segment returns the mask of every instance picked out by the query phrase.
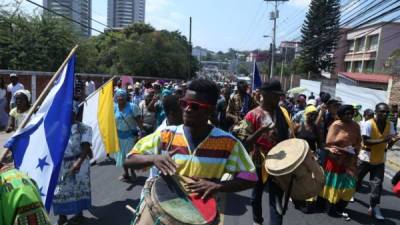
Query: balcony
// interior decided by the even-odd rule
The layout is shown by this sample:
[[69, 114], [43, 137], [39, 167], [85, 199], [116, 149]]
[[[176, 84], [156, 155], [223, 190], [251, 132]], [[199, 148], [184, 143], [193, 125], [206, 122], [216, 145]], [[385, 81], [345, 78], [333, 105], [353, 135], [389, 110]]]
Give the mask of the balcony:
[[345, 57], [344, 61], [354, 61], [371, 60], [375, 60], [376, 58], [376, 51], [369, 51], [367, 52], [363, 52], [351, 53], [347, 53]]

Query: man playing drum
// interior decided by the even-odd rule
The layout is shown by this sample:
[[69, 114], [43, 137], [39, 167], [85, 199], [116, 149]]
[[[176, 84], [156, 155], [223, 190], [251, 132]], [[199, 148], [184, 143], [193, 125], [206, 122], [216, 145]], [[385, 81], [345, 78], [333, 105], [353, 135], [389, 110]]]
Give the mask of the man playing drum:
[[[208, 120], [214, 111], [219, 95], [219, 91], [217, 86], [213, 81], [204, 79], [196, 79], [189, 84], [188, 89], [183, 99], [180, 100], [180, 105], [183, 110], [183, 120], [184, 124], [179, 126], [170, 126], [160, 131], [158, 131], [140, 140], [134, 147], [129, 155], [125, 165], [134, 169], [139, 169], [155, 165], [162, 175], [177, 175], [191, 178], [192, 180], [184, 185], [191, 193], [197, 193], [202, 199], [206, 199], [219, 192], [235, 192], [247, 189], [253, 187], [258, 178], [255, 172], [255, 168], [250, 157], [241, 143], [234, 137], [230, 134], [208, 124]], [[226, 173], [233, 174], [233, 179], [226, 181], [221, 181], [222, 176]]]
[[267, 179], [267, 174], [264, 166], [264, 162], [267, 152], [275, 146], [276, 144], [289, 138], [291, 126], [290, 120], [287, 110], [279, 106], [280, 96], [285, 95], [281, 89], [281, 85], [279, 81], [274, 80], [264, 84], [260, 89], [262, 97], [261, 105], [249, 112], [241, 123], [238, 133], [238, 137], [242, 140], [245, 145], [251, 152], [253, 160], [257, 167], [257, 172], [259, 179], [255, 188], [253, 189], [252, 196], [253, 220], [255, 225], [263, 223], [261, 200], [265, 185], [268, 184], [269, 190], [270, 224], [277, 225], [282, 224], [281, 205], [283, 196], [283, 192], [279, 186], [272, 180], [272, 176]]

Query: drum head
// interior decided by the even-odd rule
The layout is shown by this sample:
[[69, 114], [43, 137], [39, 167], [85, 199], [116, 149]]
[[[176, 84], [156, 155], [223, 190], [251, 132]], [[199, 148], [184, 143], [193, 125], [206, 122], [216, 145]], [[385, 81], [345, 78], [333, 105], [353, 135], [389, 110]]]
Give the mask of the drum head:
[[274, 176], [280, 176], [288, 174], [293, 172], [304, 160], [307, 154], [309, 147], [306, 141], [299, 139], [289, 139], [279, 143], [273, 148], [268, 152], [265, 162], [265, 166], [268, 173]]
[[216, 202], [214, 198], [210, 198], [206, 200], [203, 200], [196, 194], [187, 195], [183, 190], [183, 189], [174, 178], [167, 176], [163, 176], [158, 179], [154, 182], [152, 193], [154, 198], [158, 203], [163, 211], [169, 216], [182, 223], [195, 225], [208, 224], [215, 220], [217, 213], [216, 207]]

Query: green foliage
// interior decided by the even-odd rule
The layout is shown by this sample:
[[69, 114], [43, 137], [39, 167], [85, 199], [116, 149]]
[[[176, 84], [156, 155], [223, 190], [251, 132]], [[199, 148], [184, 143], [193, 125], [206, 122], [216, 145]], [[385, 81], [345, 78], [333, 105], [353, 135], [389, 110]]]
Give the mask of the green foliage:
[[320, 75], [322, 71], [332, 71], [335, 65], [331, 56], [337, 44], [339, 38], [340, 20], [340, 0], [312, 0], [310, 6], [308, 13], [306, 15], [306, 19], [301, 29], [302, 35], [301, 45], [302, 45], [301, 59], [302, 61], [301, 66], [302, 72], [306, 73], [310, 72], [316, 75]]
[[237, 71], [238, 71], [238, 74], [243, 74], [247, 76], [248, 76], [253, 72], [251, 71], [250, 70], [249, 64], [245, 62], [240, 62], [242, 63], [239, 63]]
[[199, 68], [199, 62], [193, 57], [189, 60], [189, 51], [191, 47], [185, 37], [177, 31], [171, 32], [163, 30], [157, 32], [152, 26], [145, 24], [134, 24], [122, 30], [110, 31], [100, 35], [84, 39], [80, 38], [78, 34], [74, 33], [71, 23], [62, 19], [47, 16], [28, 16], [17, 10], [12, 13], [0, 9], [0, 68], [5, 69], [46, 71], [56, 71], [74, 45], [79, 44], [77, 52], [77, 72], [89, 73], [128, 74], [142, 76], [150, 76], [172, 78], [188, 78], [189, 70], [189, 61], [191, 61], [190, 73], [193, 77]]
[[12, 14], [2, 11], [0, 15], [0, 67], [6, 69], [30, 70], [47, 71], [55, 71], [63, 61], [69, 51], [77, 41], [77, 37], [73, 32], [71, 27], [61, 19], [39, 16], [27, 16], [18, 12]]

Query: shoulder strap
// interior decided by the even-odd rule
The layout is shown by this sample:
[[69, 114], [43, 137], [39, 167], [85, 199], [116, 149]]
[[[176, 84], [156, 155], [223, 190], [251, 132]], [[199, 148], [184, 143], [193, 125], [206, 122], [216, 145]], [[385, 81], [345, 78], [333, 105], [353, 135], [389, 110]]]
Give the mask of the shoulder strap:
[[280, 106], [280, 108], [283, 114], [286, 121], [291, 132], [292, 136], [293, 137], [295, 138], [294, 128], [293, 128], [289, 114], [285, 108]]
[[[171, 148], [172, 142], [174, 139], [175, 135], [177, 131], [177, 128], [179, 127], [176, 127], [173, 133], [172, 138], [170, 138], [170, 139], [167, 146], [166, 151], [167, 152], [169, 152], [170, 148]], [[160, 148], [159, 150], [158, 148], [159, 152], [157, 152], [157, 154], [161, 154]]]

